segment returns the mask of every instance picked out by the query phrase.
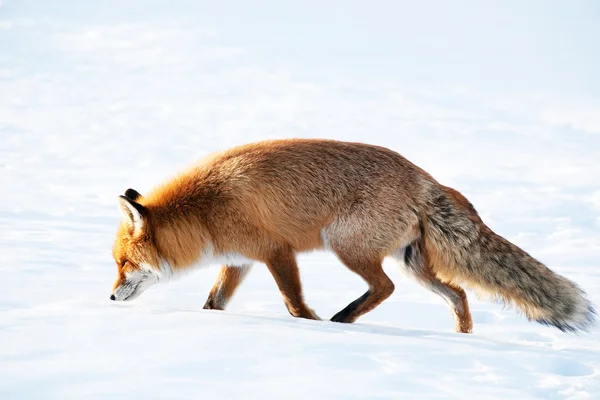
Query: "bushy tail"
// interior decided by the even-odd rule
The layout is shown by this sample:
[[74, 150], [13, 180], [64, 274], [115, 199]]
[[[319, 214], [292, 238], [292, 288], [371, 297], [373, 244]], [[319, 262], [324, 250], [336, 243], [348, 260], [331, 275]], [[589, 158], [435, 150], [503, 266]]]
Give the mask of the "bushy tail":
[[587, 330], [595, 321], [595, 310], [583, 291], [573, 282], [557, 274], [515, 245], [495, 233], [484, 224], [469, 201], [456, 191], [450, 188], [443, 187], [434, 189], [429, 197], [427, 221], [424, 225], [424, 238], [428, 256], [436, 274], [447, 281], [465, 285], [480, 293], [517, 307], [531, 320], [544, 324], [554, 326], [562, 331]]

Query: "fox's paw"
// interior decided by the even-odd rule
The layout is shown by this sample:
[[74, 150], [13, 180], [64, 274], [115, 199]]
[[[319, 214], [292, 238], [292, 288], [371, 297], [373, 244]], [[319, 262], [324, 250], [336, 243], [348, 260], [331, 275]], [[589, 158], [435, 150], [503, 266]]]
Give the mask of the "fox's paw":
[[470, 334], [472, 333], [473, 327], [472, 323], [469, 319], [468, 321], [462, 320], [460, 320], [455, 322], [455, 329], [457, 333], [461, 333]]
[[355, 319], [351, 317], [350, 312], [349, 312], [345, 309], [344, 309], [333, 316], [330, 320], [331, 322], [348, 323], [353, 323]]
[[320, 320], [320, 319], [314, 311], [310, 308], [305, 305], [299, 306], [301, 307], [297, 307], [287, 306], [289, 314], [296, 318], [300, 318], [314, 320]]
[[210, 310], [224, 310], [224, 309], [223, 305], [218, 303], [212, 296], [208, 298], [203, 307], [203, 309]]
[[309, 310], [311, 314], [310, 318], [309, 319], [317, 320], [321, 320], [321, 318], [319, 318], [319, 317], [315, 312], [315, 311], [309, 308]]

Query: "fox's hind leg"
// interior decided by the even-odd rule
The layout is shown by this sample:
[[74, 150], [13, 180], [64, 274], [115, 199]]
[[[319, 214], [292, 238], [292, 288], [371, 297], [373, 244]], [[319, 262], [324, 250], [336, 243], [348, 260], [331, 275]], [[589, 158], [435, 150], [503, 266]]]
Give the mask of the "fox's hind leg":
[[436, 276], [419, 240], [404, 249], [404, 252], [400, 251], [391, 256], [401, 263], [403, 262], [408, 273], [416, 279], [421, 284], [443, 298], [452, 310], [455, 322], [455, 328], [457, 332], [464, 333], [471, 333], [473, 325], [466, 293], [461, 287], [453, 283], [444, 282]]
[[208, 309], [223, 310], [233, 295], [235, 291], [251, 269], [251, 265], [245, 265], [243, 266], [222, 266], [216, 281], [211, 290], [203, 308]]
[[[355, 321], [361, 316], [371, 311], [392, 295], [395, 289], [394, 283], [386, 274], [381, 266], [388, 249], [393, 248], [403, 242], [408, 244], [418, 236], [418, 220], [416, 216], [402, 207], [393, 207], [395, 203], [386, 201], [385, 191], [380, 193], [384, 198], [371, 200], [367, 203], [354, 203], [348, 214], [340, 216], [321, 232], [326, 247], [335, 253], [340, 261], [352, 271], [359, 275], [368, 285], [368, 290], [362, 295], [332, 317], [330, 321], [350, 323]], [[381, 209], [382, 204], [392, 207], [386, 211]]]
[[380, 260], [359, 259], [350, 257], [345, 257], [343, 253], [338, 253], [339, 258], [348, 268], [362, 277], [369, 285], [369, 289], [361, 296], [332, 317], [330, 321], [350, 323], [353, 322], [362, 315], [374, 309], [386, 299], [394, 292], [394, 285], [390, 278], [384, 273]]

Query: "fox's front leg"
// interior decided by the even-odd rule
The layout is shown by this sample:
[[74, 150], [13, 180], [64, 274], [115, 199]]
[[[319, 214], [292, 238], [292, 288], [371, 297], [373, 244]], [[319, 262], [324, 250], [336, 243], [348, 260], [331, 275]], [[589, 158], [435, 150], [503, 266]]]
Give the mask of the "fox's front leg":
[[271, 273], [283, 297], [285, 304], [291, 316], [309, 319], [319, 320], [319, 318], [312, 309], [309, 308], [304, 301], [302, 291], [298, 267], [295, 260], [295, 257], [292, 251], [286, 249], [273, 253], [266, 263], [267, 267]]
[[208, 309], [223, 310], [239, 285], [243, 280], [251, 268], [251, 265], [246, 265], [242, 266], [222, 266], [216, 281], [210, 292], [207, 300], [203, 308]]

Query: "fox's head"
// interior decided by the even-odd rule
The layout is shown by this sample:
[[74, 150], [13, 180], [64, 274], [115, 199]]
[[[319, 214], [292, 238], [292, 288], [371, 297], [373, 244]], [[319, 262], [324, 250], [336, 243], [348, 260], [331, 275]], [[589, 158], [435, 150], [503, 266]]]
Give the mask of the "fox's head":
[[117, 237], [113, 249], [113, 256], [117, 265], [117, 276], [110, 299], [120, 301], [126, 301], [135, 299], [150, 286], [160, 281], [165, 276], [164, 265], [161, 271], [160, 259], [152, 238], [149, 221], [149, 210], [141, 204], [142, 197], [136, 190], [128, 189], [123, 196], [118, 196], [119, 208], [123, 215], [123, 220], [118, 230]]

